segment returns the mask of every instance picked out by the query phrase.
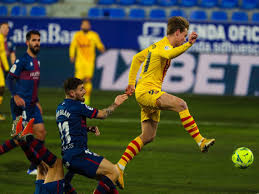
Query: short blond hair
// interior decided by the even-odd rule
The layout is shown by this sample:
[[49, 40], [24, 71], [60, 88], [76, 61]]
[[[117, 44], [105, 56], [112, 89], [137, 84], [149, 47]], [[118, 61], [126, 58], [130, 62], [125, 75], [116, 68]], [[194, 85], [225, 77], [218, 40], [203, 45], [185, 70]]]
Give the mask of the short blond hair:
[[184, 17], [178, 16], [174, 16], [176, 17], [172, 17], [168, 20], [167, 29], [167, 35], [173, 34], [175, 32], [179, 29], [181, 33], [182, 32], [186, 29], [188, 30], [189, 28], [189, 22]]

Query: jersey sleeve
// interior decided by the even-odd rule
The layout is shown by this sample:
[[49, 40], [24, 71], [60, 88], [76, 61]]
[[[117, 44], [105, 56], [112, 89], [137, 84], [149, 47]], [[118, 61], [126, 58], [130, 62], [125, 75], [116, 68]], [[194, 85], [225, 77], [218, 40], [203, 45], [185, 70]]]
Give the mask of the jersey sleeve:
[[98, 114], [98, 110], [94, 108], [90, 107], [83, 103], [80, 104], [81, 108], [81, 114], [86, 117], [92, 119], [92, 118], [96, 118], [97, 114]]
[[20, 75], [24, 67], [23, 68], [23, 64], [22, 60], [19, 59], [18, 58], [12, 66], [10, 70], [9, 75], [16, 78], [19, 78]]
[[95, 39], [96, 47], [97, 47], [99, 51], [103, 51], [104, 50], [104, 46], [98, 34], [96, 32], [95, 34]]
[[158, 55], [164, 58], [168, 59], [172, 59], [182, 54], [183, 53], [193, 45], [188, 42], [184, 44], [178, 47], [177, 47], [170, 49], [165, 49], [165, 47], [157, 47], [156, 52]]
[[148, 49], [150, 48], [147, 48], [138, 53], [134, 56], [131, 64], [129, 75], [129, 80], [128, 85], [135, 85], [136, 79], [137, 74], [141, 65], [145, 60], [148, 54]]
[[0, 59], [5, 71], [9, 71], [9, 66], [6, 54], [5, 47], [4, 38], [2, 34], [0, 37]]
[[76, 32], [70, 44], [69, 50], [69, 54], [70, 58], [74, 58], [75, 56], [76, 49], [77, 45], [77, 34]]

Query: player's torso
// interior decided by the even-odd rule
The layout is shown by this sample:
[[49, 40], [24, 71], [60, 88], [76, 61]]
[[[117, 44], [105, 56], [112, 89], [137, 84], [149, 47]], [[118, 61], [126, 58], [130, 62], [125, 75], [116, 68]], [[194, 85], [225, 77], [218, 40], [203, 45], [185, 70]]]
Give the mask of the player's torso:
[[95, 50], [96, 46], [95, 41], [95, 36], [94, 32], [90, 31], [88, 33], [84, 33], [81, 31], [76, 35], [77, 49], [77, 59], [80, 60], [85, 60], [90, 61], [94, 60], [95, 56]]
[[16, 93], [23, 98], [26, 102], [27, 103], [33, 104], [37, 97], [38, 92], [38, 88], [40, 77], [40, 62], [38, 59], [30, 57], [27, 53], [24, 56], [16, 60], [16, 62], [15, 62], [10, 70], [10, 72], [15, 72], [17, 65], [21, 66], [21, 71], [16, 83]]
[[164, 38], [158, 42], [152, 45], [148, 48], [148, 54], [143, 64], [143, 65], [139, 81], [137, 87], [142, 90], [150, 89], [150, 87], [158, 89], [161, 89], [164, 78], [169, 67], [170, 67], [171, 61], [164, 58], [159, 55], [159, 51], [162, 49], [169, 49], [172, 47], [171, 46], [166, 38], [166, 37]]
[[87, 149], [87, 138], [86, 121], [86, 117], [82, 116], [80, 106], [80, 102], [74, 100], [66, 99], [58, 106], [58, 107], [56, 111], [56, 119], [59, 130], [61, 142], [62, 144], [62, 151], [64, 152], [77, 148], [82, 149]]

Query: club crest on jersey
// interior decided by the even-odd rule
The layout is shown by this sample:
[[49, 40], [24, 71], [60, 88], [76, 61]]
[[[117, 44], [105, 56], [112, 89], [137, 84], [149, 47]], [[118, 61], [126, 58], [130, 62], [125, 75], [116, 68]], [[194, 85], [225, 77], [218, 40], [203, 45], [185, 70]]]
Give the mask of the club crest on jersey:
[[14, 73], [17, 67], [16, 64], [13, 64], [10, 70], [11, 73]]
[[30, 62], [30, 66], [33, 66], [33, 64], [34, 63]]
[[170, 50], [171, 48], [169, 46], [165, 46], [164, 49], [166, 50]]

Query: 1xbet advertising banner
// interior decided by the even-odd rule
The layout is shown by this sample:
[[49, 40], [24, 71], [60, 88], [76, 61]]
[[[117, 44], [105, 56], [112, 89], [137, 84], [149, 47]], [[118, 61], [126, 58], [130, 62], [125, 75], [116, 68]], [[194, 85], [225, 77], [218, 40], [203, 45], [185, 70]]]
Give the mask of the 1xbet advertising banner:
[[[202, 23], [192, 22], [189, 31], [196, 31], [199, 36], [199, 40], [191, 48], [188, 52], [172, 60], [172, 67], [168, 70], [167, 75], [164, 81], [163, 89], [169, 92], [180, 93], [189, 92], [187, 93], [226, 95], [259, 95], [259, 26], [251, 24], [221, 23]], [[122, 90], [126, 87], [128, 78], [127, 79], [132, 56], [142, 49], [159, 40], [166, 35], [166, 21], [142, 21], [120, 20], [91, 20], [93, 30], [98, 32], [107, 50], [104, 54], [98, 55], [96, 62], [95, 87], [107, 90]], [[3, 18], [3, 20], [8, 21], [11, 27], [10, 36], [17, 45], [24, 45], [26, 32], [31, 29], [38, 29], [41, 33], [41, 42], [43, 47], [62, 47], [67, 54], [69, 45], [75, 32], [80, 28], [81, 19], [56, 19], [48, 18], [44, 19], [8, 18]], [[70, 63], [67, 58], [65, 63]], [[44, 72], [40, 75], [44, 76]], [[42, 58], [44, 53], [41, 53]]]

